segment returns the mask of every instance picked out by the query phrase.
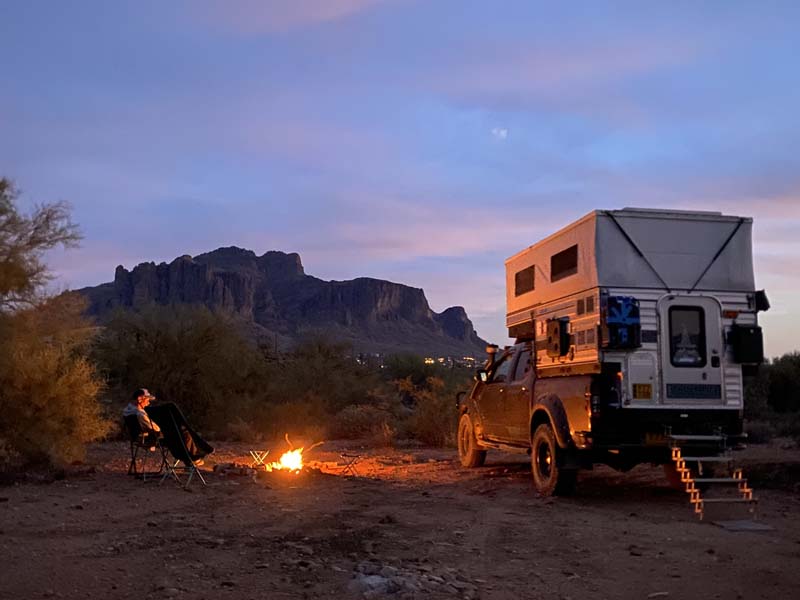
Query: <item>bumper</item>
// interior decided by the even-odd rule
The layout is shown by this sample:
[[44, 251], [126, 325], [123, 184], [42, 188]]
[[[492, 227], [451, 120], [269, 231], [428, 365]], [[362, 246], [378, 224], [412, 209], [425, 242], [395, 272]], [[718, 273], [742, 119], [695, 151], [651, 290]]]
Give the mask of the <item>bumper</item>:
[[592, 428], [590, 432], [582, 432], [592, 448], [598, 449], [605, 448], [666, 446], [668, 442], [666, 433], [689, 435], [710, 435], [718, 433], [734, 438], [743, 434], [743, 415], [741, 409], [723, 409], [621, 408], [611, 409], [592, 417], [591, 422]]

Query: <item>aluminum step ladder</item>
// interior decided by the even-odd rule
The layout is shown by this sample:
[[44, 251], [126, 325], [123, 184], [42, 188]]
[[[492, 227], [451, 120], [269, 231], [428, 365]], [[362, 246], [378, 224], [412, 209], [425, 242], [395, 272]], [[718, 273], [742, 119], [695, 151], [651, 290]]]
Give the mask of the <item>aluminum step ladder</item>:
[[[707, 504], [744, 504], [753, 518], [757, 517], [756, 511], [758, 500], [753, 494], [753, 490], [743, 476], [742, 469], [734, 467], [726, 436], [720, 433], [712, 435], [678, 435], [667, 432], [671, 453], [671, 459], [675, 466], [696, 515], [703, 520]], [[726, 465], [729, 472], [728, 476], [703, 477], [703, 464], [713, 464]], [[713, 489], [718, 490], [732, 487], [733, 495], [718, 497], [708, 497], [706, 493]], [[697, 476], [693, 472], [690, 465], [697, 464]], [[690, 454], [684, 454], [685, 448]]]

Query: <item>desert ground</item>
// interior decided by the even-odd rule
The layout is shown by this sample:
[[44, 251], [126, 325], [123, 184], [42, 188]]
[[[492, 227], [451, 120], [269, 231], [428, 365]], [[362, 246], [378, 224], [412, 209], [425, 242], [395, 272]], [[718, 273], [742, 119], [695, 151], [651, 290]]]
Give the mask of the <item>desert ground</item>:
[[[693, 514], [684, 494], [669, 488], [660, 468], [642, 465], [623, 475], [603, 467], [581, 474], [577, 495], [569, 498], [539, 498], [532, 492], [526, 456], [491, 453], [485, 467], [466, 471], [459, 466], [454, 451], [424, 448], [365, 448], [356, 443], [326, 443], [305, 456], [312, 468], [298, 475], [230, 470], [222, 465], [250, 462], [248, 444], [221, 444], [202, 468], [208, 485], [193, 481], [187, 492], [172, 481], [142, 481], [126, 475], [128, 446], [122, 442], [93, 445], [84, 464], [70, 468], [64, 478], [48, 482], [26, 481], [0, 487], [0, 598], [174, 598], [199, 599], [362, 598], [567, 599], [589, 598], [758, 599], [800, 598], [800, 452], [773, 447], [753, 447], [742, 455], [743, 465], [755, 475], [759, 522], [771, 526], [769, 531], [729, 531], [713, 521], [748, 517], [742, 507], [713, 510], [702, 523]], [[357, 477], [343, 473], [342, 450], [361, 453]]]

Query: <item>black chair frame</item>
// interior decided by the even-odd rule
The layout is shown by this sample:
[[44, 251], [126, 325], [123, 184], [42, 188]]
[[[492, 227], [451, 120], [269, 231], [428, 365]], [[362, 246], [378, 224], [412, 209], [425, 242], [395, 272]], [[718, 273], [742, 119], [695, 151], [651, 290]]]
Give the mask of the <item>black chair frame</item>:
[[[146, 481], [148, 476], [156, 477], [164, 473], [165, 467], [169, 465], [167, 457], [167, 450], [158, 439], [153, 440], [147, 432], [143, 431], [136, 415], [128, 415], [123, 418], [123, 426], [129, 437], [131, 458], [128, 470], [128, 474]], [[157, 471], [147, 471], [147, 466], [151, 453], [150, 448], [154, 448], [159, 453], [156, 457], [160, 458], [160, 463]], [[139, 460], [140, 451], [142, 455]]]

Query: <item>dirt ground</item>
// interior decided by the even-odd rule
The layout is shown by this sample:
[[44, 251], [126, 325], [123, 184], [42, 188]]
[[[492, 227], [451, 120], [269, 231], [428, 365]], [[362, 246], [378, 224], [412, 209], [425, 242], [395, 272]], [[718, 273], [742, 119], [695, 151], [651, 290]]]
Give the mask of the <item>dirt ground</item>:
[[[541, 499], [532, 492], [526, 457], [491, 453], [486, 467], [467, 471], [459, 467], [452, 450], [349, 448], [365, 455], [357, 466], [359, 478], [342, 475], [341, 445], [327, 443], [307, 456], [318, 469], [297, 475], [276, 474], [253, 477], [212, 471], [215, 464], [249, 462], [248, 445], [222, 444], [203, 468], [209, 485], [192, 484], [186, 492], [172, 482], [140, 481], [126, 475], [127, 444], [109, 443], [93, 446], [85, 466], [52, 483], [29, 483], [0, 487], [0, 598], [178, 598], [195, 599], [366, 598], [565, 599], [592, 598], [755, 599], [800, 598], [800, 500], [795, 471], [778, 489], [758, 488], [759, 521], [774, 528], [764, 532], [732, 532], [711, 522], [747, 516], [741, 507], [710, 513], [703, 523], [692, 514], [685, 495], [668, 487], [660, 469], [643, 465], [624, 475], [602, 467], [580, 476], [577, 496], [565, 499]], [[800, 453], [761, 448], [744, 457], [756, 473], [769, 473], [768, 462], [800, 465]]]

